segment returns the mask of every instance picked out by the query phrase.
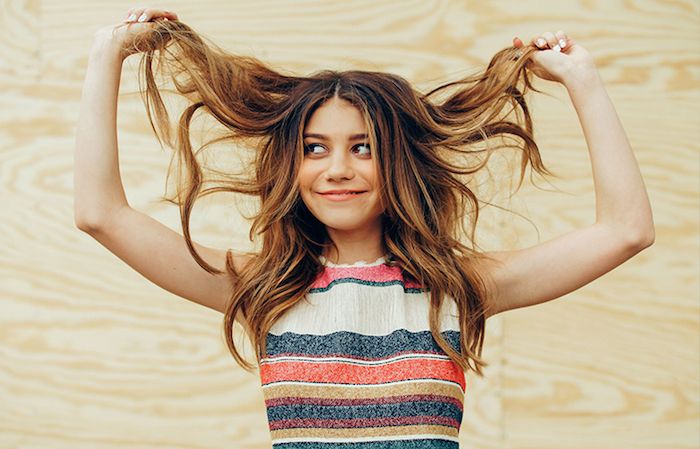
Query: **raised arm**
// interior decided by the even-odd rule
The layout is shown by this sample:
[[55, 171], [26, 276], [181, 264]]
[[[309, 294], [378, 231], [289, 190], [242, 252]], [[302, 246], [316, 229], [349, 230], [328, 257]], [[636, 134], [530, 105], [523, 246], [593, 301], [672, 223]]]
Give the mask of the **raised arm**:
[[74, 159], [74, 217], [76, 225], [81, 228], [94, 226], [103, 222], [119, 208], [129, 206], [124, 192], [120, 176], [118, 157], [116, 120], [117, 112], [117, 102], [123, 59], [118, 43], [111, 35], [109, 29], [103, 28], [97, 32], [89, 55], [88, 64], [82, 92], [76, 136]]
[[564, 83], [580, 121], [587, 144], [591, 163], [596, 200], [596, 224], [609, 227], [622, 240], [635, 244], [647, 245], [653, 242], [655, 234], [651, 207], [639, 166], [622, 125], [596, 68], [572, 74]]
[[[539, 43], [537, 37], [531, 42], [543, 51], [536, 53], [533, 72], [544, 79], [561, 82], [566, 88], [579, 118], [586, 141], [591, 163], [596, 199], [596, 217], [594, 223], [532, 247], [510, 251], [498, 251], [487, 253], [494, 261], [484, 262], [483, 269], [495, 283], [492, 287], [495, 292], [493, 314], [507, 310], [535, 305], [560, 297], [585, 285], [613, 269], [653, 243], [655, 235], [651, 208], [640, 170], [624, 130], [591, 57], [585, 49], [560, 32], [543, 34]], [[522, 42], [515, 41], [516, 47], [522, 47]], [[565, 46], [563, 52], [560, 43], [563, 38]]]
[[[193, 243], [197, 251], [208, 264], [223, 272], [215, 275], [203, 269], [192, 257], [182, 235], [129, 206], [120, 177], [117, 138], [117, 101], [123, 60], [129, 54], [129, 41], [139, 29], [122, 26], [115, 33], [113, 25], [97, 31], [91, 50], [82, 93], [74, 156], [74, 219], [77, 227], [90, 235], [114, 254], [155, 284], [177, 295], [223, 313], [232, 287], [230, 276], [224, 271], [227, 252]], [[130, 24], [143, 31], [154, 17], [178, 18], [175, 14], [151, 9], [146, 11], [146, 22]], [[249, 259], [244, 255], [233, 255], [233, 264], [240, 269]], [[145, 11], [139, 9], [138, 16]]]

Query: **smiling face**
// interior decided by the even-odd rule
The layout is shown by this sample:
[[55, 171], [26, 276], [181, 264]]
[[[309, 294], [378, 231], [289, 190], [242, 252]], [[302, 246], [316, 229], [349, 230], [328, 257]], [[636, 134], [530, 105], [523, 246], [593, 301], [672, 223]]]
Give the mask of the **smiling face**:
[[[351, 231], [369, 232], [375, 234], [381, 232], [381, 215], [382, 211], [376, 166], [367, 135], [367, 129], [360, 110], [345, 100], [334, 97], [315, 110], [306, 125], [304, 132], [304, 155], [299, 172], [298, 182], [302, 199], [311, 213], [326, 226], [332, 239], [336, 233]], [[362, 193], [350, 194], [329, 194], [333, 191], [353, 191]]]

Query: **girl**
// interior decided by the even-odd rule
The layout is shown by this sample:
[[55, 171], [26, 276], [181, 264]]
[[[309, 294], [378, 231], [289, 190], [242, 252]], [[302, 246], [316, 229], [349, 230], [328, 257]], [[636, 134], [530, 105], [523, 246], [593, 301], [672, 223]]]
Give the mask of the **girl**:
[[[256, 351], [273, 444], [296, 448], [354, 442], [366, 447], [457, 447], [467, 369], [483, 376], [481, 354], [486, 318], [502, 312], [556, 299], [594, 280], [652, 244], [655, 235], [649, 202], [636, 160], [588, 51], [561, 31], [535, 36], [527, 46], [516, 37], [512, 46], [497, 52], [483, 72], [421, 93], [398, 75], [364, 71], [322, 71], [305, 77], [279, 73], [255, 58], [232, 55], [206, 42], [168, 10], [130, 9], [123, 23], [98, 30], [91, 52], [84, 86], [75, 153], [75, 224], [151, 281], [173, 293], [223, 313], [226, 343], [236, 361], [248, 371], [256, 368], [237, 352], [231, 333], [236, 322], [244, 329]], [[531, 74], [566, 86], [583, 128], [592, 164], [597, 204], [595, 223], [532, 247], [510, 251], [477, 252], [474, 234], [479, 211], [478, 198], [466, 184], [499, 146], [484, 145], [504, 136], [521, 143], [521, 183], [528, 164], [540, 174], [551, 174], [541, 161], [524, 95], [531, 87]], [[182, 170], [176, 202], [180, 207], [184, 237], [129, 206], [119, 177], [116, 134], [117, 95], [123, 59], [142, 52], [143, 96], [152, 127], [161, 141], [176, 149]], [[190, 239], [189, 217], [196, 198], [216, 192], [233, 192], [256, 196], [261, 204], [249, 232], [263, 241], [260, 253], [225, 251], [199, 245]], [[197, 111], [209, 113], [228, 133], [202, 146], [227, 140], [256, 150], [248, 179], [224, 174], [213, 187], [205, 188], [204, 170], [190, 144], [190, 124]], [[156, 68], [171, 76], [177, 91], [190, 102], [179, 119], [175, 137], [155, 79]], [[504, 108], [516, 111], [517, 121], [508, 121]], [[460, 166], [454, 156], [474, 163]], [[472, 219], [469, 233], [464, 225], [464, 217]]]

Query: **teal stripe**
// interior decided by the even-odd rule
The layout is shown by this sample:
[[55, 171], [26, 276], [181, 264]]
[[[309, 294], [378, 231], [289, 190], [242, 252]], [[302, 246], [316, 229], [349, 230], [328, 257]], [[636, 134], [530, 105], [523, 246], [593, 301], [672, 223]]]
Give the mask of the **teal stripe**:
[[430, 419], [436, 416], [453, 419], [456, 423], [461, 423], [463, 415], [462, 409], [458, 404], [442, 401], [438, 397], [430, 400], [403, 402], [398, 401], [394, 403], [359, 405], [344, 405], [338, 406], [305, 404], [270, 406], [267, 410], [268, 421], [272, 422], [293, 419], [311, 419], [326, 420], [333, 419], [337, 420], [346, 419], [373, 419], [380, 420], [384, 417], [405, 417], [426, 416], [424, 425], [441, 425], [439, 424], [431, 424]]
[[[304, 356], [321, 356], [360, 357], [370, 359], [382, 359], [396, 354], [400, 352], [427, 352], [446, 356], [445, 352], [438, 346], [429, 330], [413, 332], [403, 329], [398, 329], [389, 334], [380, 336], [365, 335], [347, 331], [338, 331], [325, 335], [298, 334], [293, 332], [285, 332], [280, 335], [268, 333], [266, 346], [268, 357], [289, 354]], [[456, 351], [460, 351], [460, 331], [452, 330], [445, 330], [440, 333]]]
[[425, 290], [418, 288], [407, 288], [402, 280], [394, 280], [382, 282], [370, 281], [354, 278], [347, 277], [345, 278], [338, 278], [333, 280], [325, 287], [310, 288], [309, 293], [323, 293], [328, 291], [334, 286], [338, 284], [349, 283], [362, 285], [376, 287], [386, 287], [396, 285], [400, 285], [404, 286], [404, 293], [420, 293]]

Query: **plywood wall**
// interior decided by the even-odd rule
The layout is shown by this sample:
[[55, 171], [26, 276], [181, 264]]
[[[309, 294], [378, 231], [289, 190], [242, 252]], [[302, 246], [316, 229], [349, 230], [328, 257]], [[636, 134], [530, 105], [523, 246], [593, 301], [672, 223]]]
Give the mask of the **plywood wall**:
[[[511, 311], [488, 320], [485, 358], [491, 364], [484, 379], [469, 376], [461, 438], [464, 449], [556, 449], [688, 449], [700, 447], [699, 219], [700, 123], [700, 8], [696, 1], [426, 1], [266, 1], [169, 1], [181, 19], [228, 50], [257, 56], [276, 66], [303, 74], [323, 68], [374, 69], [398, 73], [424, 88], [467, 74], [518, 35], [526, 41], [536, 33], [564, 29], [592, 53], [634, 149], [650, 195], [656, 226], [656, 244], [620, 267], [571, 294], [540, 306]], [[73, 225], [73, 147], [80, 94], [92, 35], [97, 28], [121, 20], [130, 3], [119, 1], [5, 1], [0, 2], [0, 241], [0, 448], [270, 448], [265, 411], [258, 378], [240, 369], [227, 352], [221, 335], [222, 315], [158, 289]], [[535, 244], [594, 221], [595, 200], [587, 148], [575, 113], [563, 87], [543, 81], [537, 85], [553, 96], [531, 96], [537, 136], [545, 163], [562, 178], [523, 187], [511, 200], [503, 195], [498, 204], [521, 214], [485, 211], [482, 233], [486, 249], [515, 248]], [[136, 59], [129, 59], [124, 67], [119, 109], [120, 168], [131, 205], [179, 231], [177, 208], [161, 204], [169, 153], [157, 146], [136, 91]], [[213, 247], [250, 249], [246, 222], [228, 198], [198, 204], [193, 219], [193, 239]]]

